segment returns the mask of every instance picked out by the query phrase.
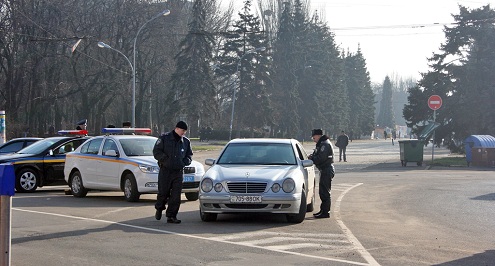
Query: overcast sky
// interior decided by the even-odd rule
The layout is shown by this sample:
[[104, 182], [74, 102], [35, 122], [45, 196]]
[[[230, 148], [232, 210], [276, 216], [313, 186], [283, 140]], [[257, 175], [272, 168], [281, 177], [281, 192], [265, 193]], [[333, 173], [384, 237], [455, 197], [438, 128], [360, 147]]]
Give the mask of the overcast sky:
[[[479, 0], [467, 1], [443, 0], [310, 0], [311, 10], [319, 10], [324, 13], [324, 17], [331, 29], [335, 34], [336, 42], [341, 48], [355, 52], [359, 44], [365, 57], [372, 82], [382, 83], [386, 75], [398, 75], [406, 78], [411, 77], [420, 79], [419, 73], [428, 71], [427, 60], [440, 46], [444, 41], [443, 26], [454, 21], [451, 14], [459, 14], [458, 4], [472, 8], [478, 8], [489, 3], [494, 9], [495, 1], [483, 1]], [[243, 0], [234, 0], [236, 6], [242, 7]]]
[[386, 75], [398, 74], [403, 77], [409, 77], [420, 78], [419, 72], [424, 72], [428, 70], [427, 60], [440, 46], [444, 41], [443, 26], [453, 22], [452, 14], [459, 14], [458, 4], [472, 8], [478, 8], [490, 3], [491, 8], [495, 7], [495, 1], [464, 1], [442, 0], [417, 0], [413, 1], [393, 0], [311, 0], [311, 8], [325, 11], [325, 18], [336, 37], [337, 44], [342, 48], [348, 48], [352, 51], [356, 51], [359, 44], [366, 59], [372, 82], [382, 82]]

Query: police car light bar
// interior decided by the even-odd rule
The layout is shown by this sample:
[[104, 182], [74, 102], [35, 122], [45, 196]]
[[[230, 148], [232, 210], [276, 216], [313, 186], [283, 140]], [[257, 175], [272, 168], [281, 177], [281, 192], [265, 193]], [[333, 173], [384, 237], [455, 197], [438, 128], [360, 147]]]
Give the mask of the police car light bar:
[[58, 131], [58, 134], [61, 135], [87, 135], [88, 133], [88, 131], [86, 130], [62, 130]]
[[151, 129], [149, 128], [102, 128], [102, 133], [107, 134], [151, 134]]

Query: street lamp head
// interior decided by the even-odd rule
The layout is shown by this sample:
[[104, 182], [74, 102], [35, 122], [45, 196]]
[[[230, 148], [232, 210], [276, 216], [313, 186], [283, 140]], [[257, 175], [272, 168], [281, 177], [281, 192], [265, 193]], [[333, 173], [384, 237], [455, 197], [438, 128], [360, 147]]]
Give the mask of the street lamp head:
[[98, 42], [98, 47], [102, 48], [106, 48], [110, 49], [112, 47], [108, 45], [103, 42], [99, 41], [101, 42]]

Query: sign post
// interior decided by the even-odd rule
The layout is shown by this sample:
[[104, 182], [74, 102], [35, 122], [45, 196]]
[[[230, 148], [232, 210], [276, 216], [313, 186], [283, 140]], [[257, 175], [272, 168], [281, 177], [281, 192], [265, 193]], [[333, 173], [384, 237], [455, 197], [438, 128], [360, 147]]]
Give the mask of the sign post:
[[[433, 123], [437, 122], [436, 121], [436, 110], [440, 108], [442, 105], [442, 100], [440, 96], [436, 95], [431, 95], [428, 100], [428, 104], [429, 108], [433, 110]], [[433, 131], [432, 140], [432, 163], [434, 159], [435, 135], [435, 130]]]
[[15, 192], [14, 189], [14, 181], [15, 179], [14, 168], [12, 164], [0, 164], [0, 214], [1, 212], [0, 221], [0, 265], [5, 266], [11, 266], [11, 209], [12, 205], [11, 196], [13, 196]]
[[1, 110], [3, 111], [0, 111], [0, 144], [2, 144], [6, 142], [6, 124], [5, 120], [6, 116], [5, 115], [5, 111]]

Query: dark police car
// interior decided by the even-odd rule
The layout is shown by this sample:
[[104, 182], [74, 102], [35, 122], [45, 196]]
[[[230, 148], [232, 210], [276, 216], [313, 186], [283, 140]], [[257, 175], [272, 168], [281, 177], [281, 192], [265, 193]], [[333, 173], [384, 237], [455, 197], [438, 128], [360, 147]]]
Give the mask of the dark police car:
[[32, 144], [37, 141], [41, 140], [43, 138], [29, 137], [26, 137], [22, 138], [18, 138], [12, 139], [3, 144], [0, 145], [0, 154], [4, 154], [13, 153], [18, 151]]
[[66, 153], [73, 151], [85, 141], [88, 139], [86, 130], [63, 130], [58, 133], [66, 136], [51, 137], [38, 141], [27, 147], [15, 153], [0, 156], [0, 163], [10, 163], [14, 165], [15, 175], [15, 188], [17, 192], [33, 192], [39, 187], [51, 184], [65, 184], [63, 173]]

